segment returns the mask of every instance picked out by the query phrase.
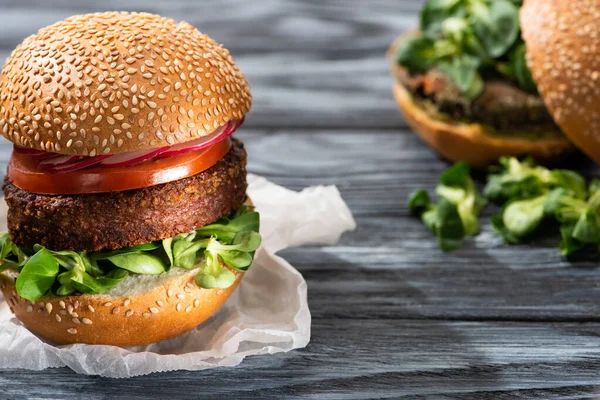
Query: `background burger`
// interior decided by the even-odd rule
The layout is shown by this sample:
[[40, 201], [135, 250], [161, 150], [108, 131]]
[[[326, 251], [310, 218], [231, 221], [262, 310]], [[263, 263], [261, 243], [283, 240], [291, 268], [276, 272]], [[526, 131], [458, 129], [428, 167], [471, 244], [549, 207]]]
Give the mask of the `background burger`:
[[248, 84], [227, 50], [188, 24], [150, 14], [106, 13], [75, 16], [43, 29], [27, 39], [11, 54], [0, 76], [0, 129], [3, 136], [15, 143], [3, 188], [8, 208], [8, 233], [0, 234], [0, 286], [12, 311], [30, 330], [57, 343], [88, 343], [127, 346], [140, 345], [171, 338], [193, 328], [213, 314], [228, 298], [251, 263], [260, 241], [258, 216], [246, 198], [246, 154], [242, 142], [229, 136], [239, 127], [252, 104]]
[[[545, 79], [544, 65], [539, 58], [532, 58], [533, 64], [539, 68], [534, 81], [526, 61], [526, 46], [522, 39], [519, 21], [520, 0], [437, 1], [431, 0], [426, 2], [421, 12], [419, 30], [400, 37], [390, 48], [389, 53], [395, 78], [394, 95], [408, 123], [424, 141], [446, 158], [453, 161], [463, 160], [478, 167], [496, 163], [501, 156], [516, 156], [526, 153], [543, 162], [553, 162], [572, 150], [572, 145], [556, 124], [543, 99], [538, 93], [536, 82]], [[545, 18], [541, 15], [535, 15], [536, 24], [529, 23], [537, 11], [529, 11], [522, 24], [530, 34], [524, 36], [527, 41], [545, 42], [547, 35], [559, 34], [551, 21], [544, 29], [537, 29]], [[543, 2], [526, 0], [526, 7], [536, 8]], [[549, 1], [544, 7], [555, 8], [559, 2]], [[544, 54], [547, 50], [541, 45], [536, 54]], [[550, 57], [558, 55], [545, 53]]]

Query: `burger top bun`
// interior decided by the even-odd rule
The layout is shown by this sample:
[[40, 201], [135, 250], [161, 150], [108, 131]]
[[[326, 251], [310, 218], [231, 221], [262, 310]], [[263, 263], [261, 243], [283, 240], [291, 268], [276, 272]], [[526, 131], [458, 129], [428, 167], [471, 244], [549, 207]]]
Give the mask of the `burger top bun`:
[[527, 45], [527, 63], [538, 86], [539, 91], [556, 122], [570, 139], [583, 151], [600, 164], [600, 2], [596, 0], [563, 1], [559, 0], [525, 0], [520, 16], [523, 37]]
[[248, 83], [227, 50], [185, 22], [178, 23], [171, 19], [145, 13], [109, 12], [74, 16], [50, 26], [27, 38], [13, 51], [0, 75], [0, 134], [20, 146], [66, 154], [92, 156], [174, 145], [208, 135], [232, 119], [241, 119], [251, 108], [251, 98]]

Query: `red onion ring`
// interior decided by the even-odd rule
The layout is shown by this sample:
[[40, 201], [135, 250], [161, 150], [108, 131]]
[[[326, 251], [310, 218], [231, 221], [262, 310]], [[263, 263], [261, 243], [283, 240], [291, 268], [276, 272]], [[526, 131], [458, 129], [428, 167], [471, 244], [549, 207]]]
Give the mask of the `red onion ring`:
[[143, 162], [148, 160], [154, 158], [169, 149], [168, 145], [167, 147], [162, 147], [162, 148], [146, 150], [133, 151], [114, 155], [100, 162], [100, 166], [111, 168], [125, 167], [131, 165]]
[[99, 163], [101, 166], [109, 168], [117, 168], [124, 167], [136, 164], [156, 158], [162, 158], [181, 154], [193, 151], [199, 151], [223, 140], [232, 135], [244, 122], [244, 118], [230, 121], [209, 135], [180, 144], [154, 149], [134, 151], [111, 155], [104, 155], [92, 157], [69, 155], [64, 155], [57, 153], [22, 147], [15, 145], [13, 150], [18, 153], [25, 154], [34, 159], [41, 160], [38, 165], [41, 170], [45, 170], [51, 172], [65, 172], [79, 170]]
[[214, 132], [206, 136], [172, 146], [159, 157], [167, 157], [182, 154], [191, 151], [196, 151], [211, 146], [211, 145], [224, 139], [229, 136], [232, 132], [230, 124], [226, 124], [218, 129]]
[[84, 158], [74, 162], [56, 167], [51, 167], [47, 168], [47, 171], [52, 172], [66, 172], [73, 171], [85, 168], [94, 165], [111, 156], [112, 155], [100, 155], [102, 156], [88, 157], [84, 157]]
[[52, 169], [73, 163], [80, 160], [86, 157], [81, 156], [66, 155], [55, 155], [48, 158], [43, 159], [37, 166], [41, 169]]

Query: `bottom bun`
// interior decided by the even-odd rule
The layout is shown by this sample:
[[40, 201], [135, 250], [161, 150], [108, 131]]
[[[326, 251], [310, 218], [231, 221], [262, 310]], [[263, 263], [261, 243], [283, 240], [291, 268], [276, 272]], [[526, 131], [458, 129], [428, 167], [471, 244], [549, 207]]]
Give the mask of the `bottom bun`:
[[32, 332], [57, 344], [73, 344], [77, 343], [113, 345], [124, 347], [145, 345], [173, 338], [192, 329], [210, 317], [222, 306], [238, 285], [244, 274], [233, 270], [237, 277], [233, 285], [225, 289], [202, 289], [196, 285], [195, 278], [200, 269], [188, 270], [174, 268], [170, 271], [158, 276], [130, 275], [107, 293], [96, 295], [85, 294], [65, 297], [53, 297], [47, 296], [33, 303], [19, 296], [15, 289], [16, 272], [5, 271], [0, 276], [0, 287], [11, 310], [20, 321]]
[[484, 125], [476, 123], [465, 123], [457, 121], [448, 122], [437, 119], [429, 114], [414, 101], [412, 95], [397, 81], [394, 86], [394, 96], [408, 124], [427, 144], [433, 148], [443, 157], [451, 161], [465, 161], [473, 166], [484, 167], [497, 163], [501, 156], [517, 156], [525, 154], [532, 155], [539, 163], [548, 164], [560, 161], [561, 157], [569, 153], [573, 152], [574, 148], [566, 137], [552, 137], [530, 138], [519, 136], [518, 132], [505, 134], [501, 136], [492, 134]]

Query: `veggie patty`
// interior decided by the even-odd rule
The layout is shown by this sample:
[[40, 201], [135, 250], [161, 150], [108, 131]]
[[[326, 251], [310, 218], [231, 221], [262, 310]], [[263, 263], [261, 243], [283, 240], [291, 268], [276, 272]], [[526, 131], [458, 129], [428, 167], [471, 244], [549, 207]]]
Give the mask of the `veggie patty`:
[[209, 169], [191, 177], [164, 184], [128, 191], [87, 195], [41, 195], [19, 189], [5, 177], [3, 188], [8, 208], [8, 230], [15, 244], [29, 247], [39, 244], [51, 250], [96, 251], [118, 249], [163, 239], [196, 229], [224, 217], [241, 205], [245, 197], [246, 187], [246, 152], [241, 141], [234, 138], [230, 150], [223, 159]]

